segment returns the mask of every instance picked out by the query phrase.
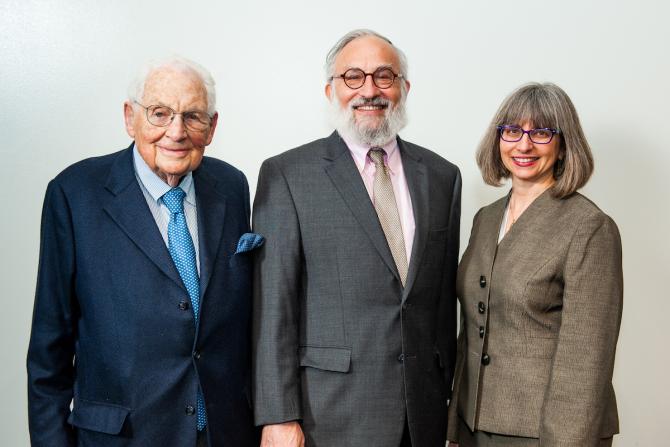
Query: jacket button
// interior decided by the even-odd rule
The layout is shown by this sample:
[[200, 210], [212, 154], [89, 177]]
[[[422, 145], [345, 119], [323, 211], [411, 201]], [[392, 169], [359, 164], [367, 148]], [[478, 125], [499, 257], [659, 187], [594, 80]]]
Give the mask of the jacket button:
[[183, 311], [188, 310], [189, 308], [189, 303], [185, 301], [180, 301], [178, 305], [178, 308]]
[[201, 356], [201, 355], [200, 351], [196, 350], [195, 352], [194, 350], [193, 357], [197, 360], [199, 360]]
[[484, 314], [486, 310], [486, 307], [484, 303], [480, 301], [478, 304], [478, 310], [480, 314]]
[[398, 356], [397, 360], [398, 358], [398, 361], [402, 363], [404, 360], [404, 354], [402, 353]]
[[482, 326], [480, 326], [479, 329], [479, 334], [480, 338], [483, 338], [485, 334], [485, 328]]
[[185, 413], [190, 416], [194, 415], [195, 413], [195, 409], [193, 406], [189, 405], [188, 404], [185, 408]]
[[488, 354], [484, 354], [482, 357], [481, 362], [484, 365], [489, 365], [490, 361], [490, 356]]
[[485, 288], [487, 283], [486, 278], [486, 277], [482, 275], [480, 278], [479, 283], [481, 288]]

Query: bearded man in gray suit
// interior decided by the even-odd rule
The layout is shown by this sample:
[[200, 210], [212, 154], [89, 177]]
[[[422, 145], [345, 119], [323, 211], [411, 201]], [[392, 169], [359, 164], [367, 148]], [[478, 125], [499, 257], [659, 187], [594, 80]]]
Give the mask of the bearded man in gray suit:
[[331, 103], [336, 133], [264, 161], [260, 172], [254, 207], [254, 230], [267, 238], [256, 259], [254, 294], [254, 362], [253, 384], [256, 425], [264, 425], [261, 446], [415, 446], [445, 446], [447, 411], [455, 357], [456, 305], [454, 286], [458, 252], [461, 180], [458, 168], [433, 152], [400, 139], [396, 134], [405, 124], [405, 100], [410, 86], [404, 54], [385, 37], [370, 30], [354, 30], [343, 37], [328, 54], [325, 92]]

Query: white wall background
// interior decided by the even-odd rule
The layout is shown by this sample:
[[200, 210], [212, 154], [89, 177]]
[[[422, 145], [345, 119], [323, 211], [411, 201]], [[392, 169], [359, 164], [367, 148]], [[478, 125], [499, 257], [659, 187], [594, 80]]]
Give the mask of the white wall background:
[[[402, 136], [430, 148], [459, 165], [464, 179], [461, 251], [466, 245], [474, 212], [507, 192], [482, 184], [473, 156], [477, 142], [502, 98], [517, 86], [531, 80], [556, 82], [568, 92], [576, 105], [596, 160], [596, 173], [584, 192], [619, 224], [624, 244], [625, 305], [615, 373], [622, 434], [614, 439], [617, 447], [667, 445], [667, 426], [670, 421], [670, 393], [667, 388], [670, 299], [667, 283], [670, 268], [668, 167], [670, 163], [670, 5], [663, 0], [613, 1], [395, 1], [285, 1], [267, 2], [164, 1], [0, 0], [0, 161], [2, 168], [0, 230], [3, 255], [0, 259], [0, 348], [3, 356], [0, 371], [0, 445], [28, 446], [25, 363], [35, 285], [41, 204], [47, 182], [68, 165], [83, 158], [113, 152], [129, 145], [121, 117], [126, 86], [139, 64], [150, 58], [176, 52], [208, 66], [218, 83], [221, 120], [208, 154], [227, 160], [246, 172], [253, 190], [261, 161], [276, 153], [328, 134], [322, 70], [325, 53], [341, 35], [353, 28], [370, 27], [388, 36], [409, 55], [411, 88], [408, 104], [410, 123]], [[515, 63], [501, 57], [517, 52]]]

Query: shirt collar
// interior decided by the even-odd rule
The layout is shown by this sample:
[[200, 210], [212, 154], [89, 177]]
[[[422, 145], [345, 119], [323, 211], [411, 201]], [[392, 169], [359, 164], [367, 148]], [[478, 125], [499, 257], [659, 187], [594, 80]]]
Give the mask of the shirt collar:
[[[164, 194], [173, 188], [154, 173], [139, 153], [136, 145], [133, 145], [133, 153], [134, 165], [137, 176], [151, 196], [157, 203], [162, 203], [161, 199]], [[195, 206], [195, 193], [192, 172], [188, 172], [181, 180], [178, 186], [186, 193], [185, 200], [190, 204]]]
[[[350, 140], [343, 136], [342, 138], [350, 151], [360, 174], [368, 166], [372, 164], [372, 162], [367, 155], [370, 149], [370, 146], [364, 146]], [[385, 163], [391, 174], [396, 173], [398, 168], [401, 168], [401, 163], [397, 139], [393, 138], [389, 143], [381, 147], [385, 152]]]

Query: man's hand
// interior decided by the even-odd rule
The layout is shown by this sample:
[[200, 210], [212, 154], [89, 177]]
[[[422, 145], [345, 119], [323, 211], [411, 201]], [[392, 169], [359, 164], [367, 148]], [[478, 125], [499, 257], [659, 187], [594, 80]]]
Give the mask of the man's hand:
[[262, 432], [261, 447], [304, 447], [305, 443], [304, 435], [298, 422], [294, 421], [277, 424], [267, 425], [263, 427]]

